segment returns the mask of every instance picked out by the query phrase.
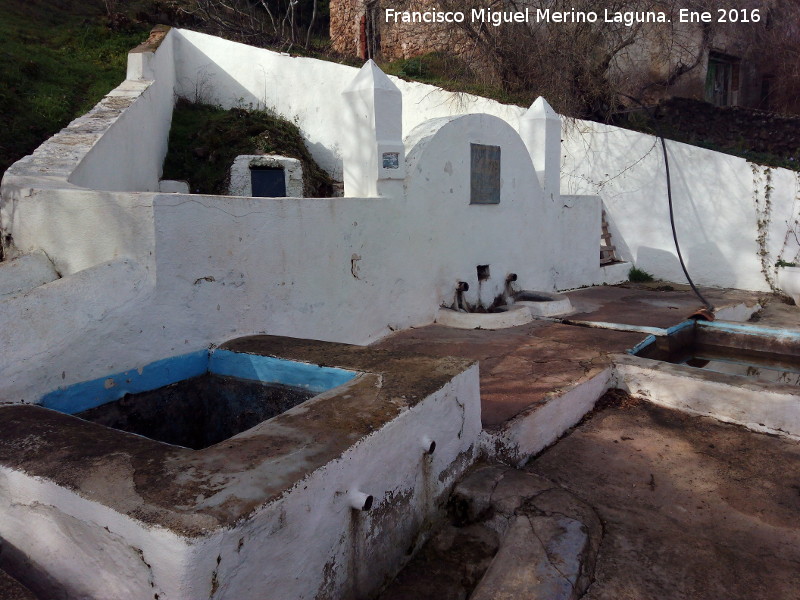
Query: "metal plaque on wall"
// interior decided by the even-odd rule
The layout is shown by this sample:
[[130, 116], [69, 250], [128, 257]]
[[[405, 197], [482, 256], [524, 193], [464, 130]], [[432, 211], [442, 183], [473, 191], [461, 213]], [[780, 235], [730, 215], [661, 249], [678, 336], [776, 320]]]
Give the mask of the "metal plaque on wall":
[[500, 204], [500, 177], [501, 147], [472, 143], [471, 148], [471, 175], [470, 204]]

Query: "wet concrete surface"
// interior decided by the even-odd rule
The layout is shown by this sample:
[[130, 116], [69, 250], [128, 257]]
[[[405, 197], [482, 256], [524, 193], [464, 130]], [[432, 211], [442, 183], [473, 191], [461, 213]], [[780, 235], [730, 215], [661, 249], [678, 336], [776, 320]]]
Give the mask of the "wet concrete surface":
[[771, 302], [752, 319], [755, 325], [773, 328], [789, 328], [796, 329], [800, 328], [800, 307], [793, 304], [789, 304], [790, 300], [786, 298], [778, 298]]
[[[688, 285], [664, 282], [654, 282], [646, 284], [627, 284], [612, 286], [601, 286], [582, 289], [567, 293], [575, 310], [568, 318], [578, 320], [601, 321], [616, 323], [666, 328], [685, 320], [703, 305]], [[701, 288], [701, 293], [707, 301], [717, 308], [742, 304], [752, 305], [766, 295], [742, 290], [712, 288]]]
[[[611, 364], [610, 355], [627, 350], [643, 339], [646, 334], [565, 325], [551, 321], [538, 320], [525, 325], [501, 330], [463, 330], [434, 325], [399, 332], [373, 346], [380, 349], [401, 350], [436, 356], [458, 356], [480, 361], [483, 428], [491, 429], [498, 427], [524, 410], [546, 400], [547, 396], [592, 378]], [[567, 293], [576, 311], [569, 319], [607, 322], [656, 327], [668, 327], [683, 321], [702, 305], [686, 285], [659, 283], [653, 284], [593, 287]], [[738, 290], [704, 289], [703, 294], [716, 305], [756, 304], [760, 294]]]
[[719, 600], [800, 599], [800, 442], [755, 433], [707, 418], [694, 417], [643, 402], [610, 409], [598, 413], [526, 466], [530, 472], [549, 478], [592, 506], [602, 519], [604, 531], [594, 581], [584, 598], [588, 600]]
[[[527, 471], [552, 481], [592, 507], [602, 519], [603, 533], [593, 582], [584, 596], [587, 600], [742, 600], [777, 599], [800, 600], [800, 442], [754, 433], [742, 428], [629, 399], [597, 412], [525, 467]], [[547, 321], [535, 321], [527, 325], [499, 331], [459, 330], [434, 325], [401, 332], [377, 344], [381, 348], [441, 356], [458, 356], [480, 361], [483, 427], [490, 430], [527, 408], [547, 400], [547, 395], [591, 377], [610, 364], [614, 353], [624, 351], [643, 339], [645, 334], [571, 326]], [[701, 304], [687, 286], [658, 284], [598, 287], [568, 293], [577, 311], [569, 318], [665, 328], [684, 321]], [[762, 326], [797, 328], [800, 310], [762, 294], [732, 290], [701, 290], [718, 307], [769, 301], [756, 322]]]
[[643, 339], [643, 334], [569, 326], [547, 321], [535, 321], [525, 325], [503, 330], [463, 330], [436, 325], [405, 331], [379, 343], [377, 348], [401, 350], [436, 356], [457, 356], [480, 361], [480, 375], [482, 421], [484, 428], [497, 427], [529, 407], [544, 402], [548, 394], [595, 376], [611, 364], [610, 357], [612, 353], [625, 351]]

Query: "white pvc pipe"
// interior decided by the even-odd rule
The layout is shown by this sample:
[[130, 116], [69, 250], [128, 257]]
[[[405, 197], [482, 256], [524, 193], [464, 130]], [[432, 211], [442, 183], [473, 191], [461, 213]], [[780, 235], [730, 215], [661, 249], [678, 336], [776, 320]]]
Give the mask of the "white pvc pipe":
[[348, 502], [352, 509], [363, 511], [367, 511], [371, 509], [374, 500], [373, 496], [354, 489], [348, 496]]
[[427, 436], [422, 438], [421, 443], [424, 453], [429, 455], [433, 454], [436, 448], [436, 442]]

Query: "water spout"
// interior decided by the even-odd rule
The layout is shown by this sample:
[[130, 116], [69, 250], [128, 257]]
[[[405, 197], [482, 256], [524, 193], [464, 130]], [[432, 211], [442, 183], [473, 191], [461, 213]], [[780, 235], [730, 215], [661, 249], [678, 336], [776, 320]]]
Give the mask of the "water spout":
[[514, 296], [515, 292], [512, 285], [513, 282], [516, 282], [518, 277], [516, 273], [509, 273], [506, 278], [505, 282], [505, 286], [503, 296], [504, 296], [505, 304], [510, 305], [514, 303]]
[[453, 310], [465, 312], [470, 312], [468, 304], [464, 301], [463, 293], [469, 290], [469, 284], [463, 281], [459, 281], [456, 286], [454, 302], [452, 306]]
[[353, 490], [348, 496], [348, 502], [351, 508], [360, 511], [368, 511], [372, 508], [374, 497], [371, 495], [366, 494], [357, 490]]

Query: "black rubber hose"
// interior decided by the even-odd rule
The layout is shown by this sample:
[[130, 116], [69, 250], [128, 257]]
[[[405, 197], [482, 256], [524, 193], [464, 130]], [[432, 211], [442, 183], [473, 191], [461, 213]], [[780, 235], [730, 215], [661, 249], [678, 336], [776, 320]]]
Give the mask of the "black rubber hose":
[[689, 274], [683, 258], [678, 240], [675, 223], [671, 187], [671, 181], [668, 156], [665, 139], [660, 133], [656, 133], [661, 143], [664, 159], [670, 220], [673, 238], [680, 264], [685, 276], [693, 291], [709, 311], [714, 311], [714, 307], [706, 300], [695, 285]]
[[661, 144], [665, 168], [669, 214], [673, 239], [681, 267], [686, 278], [693, 291], [705, 306], [709, 310], [713, 312], [714, 308], [703, 296], [695, 285], [690, 275], [683, 259], [676, 230], [674, 215], [669, 163], [665, 139], [661, 132], [656, 118], [644, 104], [632, 96], [625, 95], [623, 96], [635, 102], [647, 111], [653, 124], [654, 131]]

